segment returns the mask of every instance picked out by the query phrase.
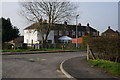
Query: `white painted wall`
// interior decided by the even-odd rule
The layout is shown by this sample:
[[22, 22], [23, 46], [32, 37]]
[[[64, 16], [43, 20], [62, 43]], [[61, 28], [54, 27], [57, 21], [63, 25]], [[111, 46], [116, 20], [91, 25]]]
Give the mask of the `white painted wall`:
[[[24, 30], [24, 43], [31, 44], [33, 39], [33, 44], [39, 43], [38, 40], [42, 40], [42, 39], [41, 35], [36, 31], [35, 33], [34, 29], [30, 30]], [[54, 43], [54, 32], [55, 31], [51, 30], [48, 36], [48, 39], [46, 40], [52, 40], [52, 43]]]
[[32, 39], [34, 44], [38, 43], [37, 38], [37, 30], [36, 32], [33, 30], [24, 30], [24, 43], [31, 44], [32, 43]]
[[48, 40], [52, 40], [52, 43], [54, 43], [54, 30], [51, 30], [48, 36]]

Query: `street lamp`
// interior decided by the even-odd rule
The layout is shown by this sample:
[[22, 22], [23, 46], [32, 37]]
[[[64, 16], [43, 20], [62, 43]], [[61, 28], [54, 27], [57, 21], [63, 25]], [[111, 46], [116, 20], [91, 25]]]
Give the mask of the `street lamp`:
[[80, 14], [76, 15], [76, 48], [78, 48], [78, 32], [77, 23], [77, 19], [79, 15]]

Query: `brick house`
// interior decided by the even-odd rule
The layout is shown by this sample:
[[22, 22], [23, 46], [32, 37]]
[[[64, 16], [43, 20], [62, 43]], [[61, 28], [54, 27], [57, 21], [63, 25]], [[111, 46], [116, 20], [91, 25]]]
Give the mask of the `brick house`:
[[[59, 40], [58, 39], [62, 36], [68, 36], [72, 38], [75, 38], [76, 36], [76, 25], [68, 25], [66, 21], [64, 24], [54, 24], [49, 34], [47, 39], [49, 43], [55, 44], [53, 43], [59, 43]], [[36, 24], [36, 23], [33, 24], [24, 29], [24, 43], [31, 44], [38, 44], [42, 39], [40, 35], [36, 30], [35, 32]], [[77, 25], [78, 29], [78, 37], [81, 37], [85, 35], [98, 36], [99, 34], [99, 32], [95, 29], [90, 26], [89, 23], [85, 26], [82, 26], [79, 22], [79, 25]], [[45, 26], [49, 23], [44, 23], [43, 26]]]
[[105, 36], [114, 36], [119, 35], [119, 32], [118, 31], [114, 31], [114, 30], [110, 28], [110, 25], [107, 30], [100, 35]]

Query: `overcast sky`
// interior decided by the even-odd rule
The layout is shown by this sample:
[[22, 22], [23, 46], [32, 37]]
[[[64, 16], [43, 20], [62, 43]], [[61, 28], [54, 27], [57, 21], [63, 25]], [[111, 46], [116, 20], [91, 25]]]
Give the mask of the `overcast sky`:
[[[118, 31], [118, 2], [74, 2], [74, 4], [79, 6], [77, 10], [77, 14], [81, 15], [78, 18], [78, 22], [82, 24], [83, 25], [87, 25], [85, 24], [90, 23], [91, 26], [101, 32], [103, 32], [109, 27], [107, 26], [111, 26], [112, 29], [116, 31], [117, 29]], [[14, 1], [12, 2], [2, 2], [2, 7], [1, 9], [0, 7], [0, 12], [1, 10], [2, 8], [2, 14], [1, 12], [0, 15], [0, 17], [9, 18], [11, 19], [12, 25], [17, 26], [20, 30], [20, 31], [23, 36], [23, 29], [29, 25], [31, 25], [25, 21], [27, 20], [25, 20], [19, 15], [20, 7], [18, 2], [14, 2]], [[71, 24], [75, 24], [75, 19], [73, 19], [73, 23]], [[1, 6], [1, 2], [0, 4]]]

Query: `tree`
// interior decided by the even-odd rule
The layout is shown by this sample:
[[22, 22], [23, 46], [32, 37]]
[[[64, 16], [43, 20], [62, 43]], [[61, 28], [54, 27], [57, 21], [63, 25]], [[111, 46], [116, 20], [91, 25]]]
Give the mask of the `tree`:
[[17, 27], [13, 27], [9, 18], [8, 19], [2, 18], [0, 18], [0, 22], [2, 22], [2, 42], [7, 42], [11, 40], [12, 40], [20, 35], [19, 30]]
[[[62, 22], [67, 21], [67, 22], [71, 20], [75, 11], [76, 7], [74, 6], [69, 2], [46, 2], [42, 0], [42, 2], [40, 2], [36, 0], [35, 0], [31, 2], [22, 2], [20, 3], [22, 7], [22, 13], [21, 11], [22, 16], [23, 16], [29, 21], [37, 23], [35, 22], [39, 23], [38, 24], [36, 29], [34, 30], [37, 31], [41, 34], [42, 38], [42, 40], [43, 44], [45, 40], [46, 41], [50, 31], [54, 24]], [[42, 25], [45, 23], [42, 22], [42, 18], [46, 18], [48, 21], [48, 25], [46, 26]]]

